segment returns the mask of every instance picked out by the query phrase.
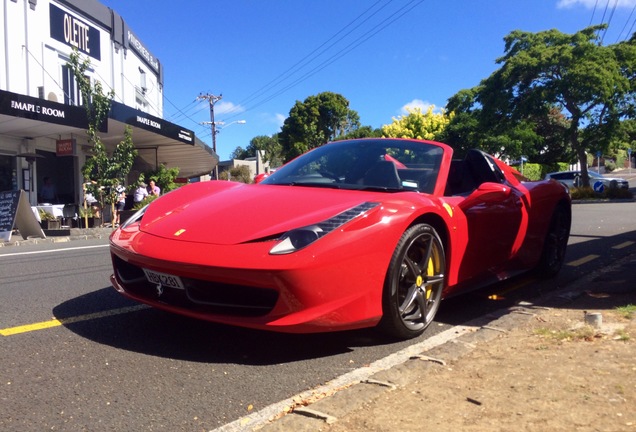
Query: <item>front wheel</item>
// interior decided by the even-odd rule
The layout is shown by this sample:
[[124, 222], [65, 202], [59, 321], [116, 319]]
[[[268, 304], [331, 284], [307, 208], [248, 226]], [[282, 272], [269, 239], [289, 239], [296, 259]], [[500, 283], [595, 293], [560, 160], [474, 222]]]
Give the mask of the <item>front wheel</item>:
[[390, 336], [401, 339], [407, 339], [421, 335], [434, 318], [439, 308], [443, 289], [445, 284], [445, 273], [446, 265], [444, 249], [440, 237], [434, 228], [427, 224], [418, 224], [409, 228], [401, 237], [393, 254], [385, 280], [383, 295], [383, 315], [380, 325], [380, 329]]

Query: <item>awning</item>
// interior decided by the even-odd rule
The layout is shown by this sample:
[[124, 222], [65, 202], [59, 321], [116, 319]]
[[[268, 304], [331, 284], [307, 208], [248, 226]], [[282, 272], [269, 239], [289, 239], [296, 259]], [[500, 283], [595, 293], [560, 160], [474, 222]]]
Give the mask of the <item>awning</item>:
[[179, 167], [179, 177], [192, 177], [210, 174], [219, 159], [212, 149], [196, 137], [194, 132], [177, 125], [113, 101], [109, 117], [107, 138], [102, 136], [103, 141], [108, 147], [113, 147], [124, 138], [124, 130], [126, 125], [133, 126], [133, 141], [139, 152], [137, 163], [145, 164], [150, 170], [163, 163], [167, 168]]
[[[133, 129], [133, 141], [139, 152], [137, 163], [149, 169], [155, 169], [160, 163], [169, 168], [179, 167], [179, 177], [193, 177], [210, 174], [219, 159], [212, 149], [195, 136], [194, 132], [179, 126], [117, 102], [113, 102], [106, 127], [99, 135], [109, 151], [123, 139], [125, 126], [130, 125]], [[27, 138], [32, 139], [48, 138], [54, 141], [64, 137], [75, 136], [80, 144], [86, 136], [87, 122], [84, 107], [72, 106], [0, 90], [0, 134], [21, 139]]]

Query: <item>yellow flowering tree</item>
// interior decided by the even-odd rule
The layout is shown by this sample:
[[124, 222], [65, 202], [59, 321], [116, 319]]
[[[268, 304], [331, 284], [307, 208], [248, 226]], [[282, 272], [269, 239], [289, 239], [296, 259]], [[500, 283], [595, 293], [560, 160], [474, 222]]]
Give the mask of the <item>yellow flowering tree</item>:
[[439, 113], [434, 112], [434, 106], [430, 106], [424, 114], [420, 108], [413, 108], [407, 109], [408, 115], [404, 116], [394, 117], [392, 123], [382, 127], [382, 132], [384, 137], [434, 140], [438, 139], [452, 118], [453, 114], [448, 114], [443, 110]]

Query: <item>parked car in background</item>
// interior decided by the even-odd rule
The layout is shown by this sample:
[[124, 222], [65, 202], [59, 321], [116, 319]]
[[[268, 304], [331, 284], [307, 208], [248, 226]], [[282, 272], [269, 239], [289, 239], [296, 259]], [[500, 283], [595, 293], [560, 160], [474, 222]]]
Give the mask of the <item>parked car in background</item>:
[[[569, 188], [582, 186], [581, 171], [564, 171], [562, 172], [555, 172], [546, 174], [545, 178], [546, 180], [553, 179], [558, 181]], [[590, 180], [590, 186], [594, 187], [597, 182], [602, 182], [603, 186], [609, 188], [620, 188], [627, 189], [629, 188], [629, 184], [627, 180], [620, 178], [604, 176], [594, 171], [589, 170], [588, 173]]]

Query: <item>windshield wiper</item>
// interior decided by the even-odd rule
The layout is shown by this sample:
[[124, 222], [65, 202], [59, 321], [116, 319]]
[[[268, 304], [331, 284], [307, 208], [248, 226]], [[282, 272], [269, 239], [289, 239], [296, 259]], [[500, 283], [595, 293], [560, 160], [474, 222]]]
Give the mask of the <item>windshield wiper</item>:
[[405, 190], [402, 188], [385, 187], [379, 186], [363, 186], [357, 189], [358, 190], [366, 191], [387, 192], [400, 192]]
[[294, 186], [313, 187], [326, 188], [341, 189], [340, 185], [336, 183], [327, 183], [294, 181], [295, 182], [281, 183], [270, 183], [273, 185], [290, 186]]

